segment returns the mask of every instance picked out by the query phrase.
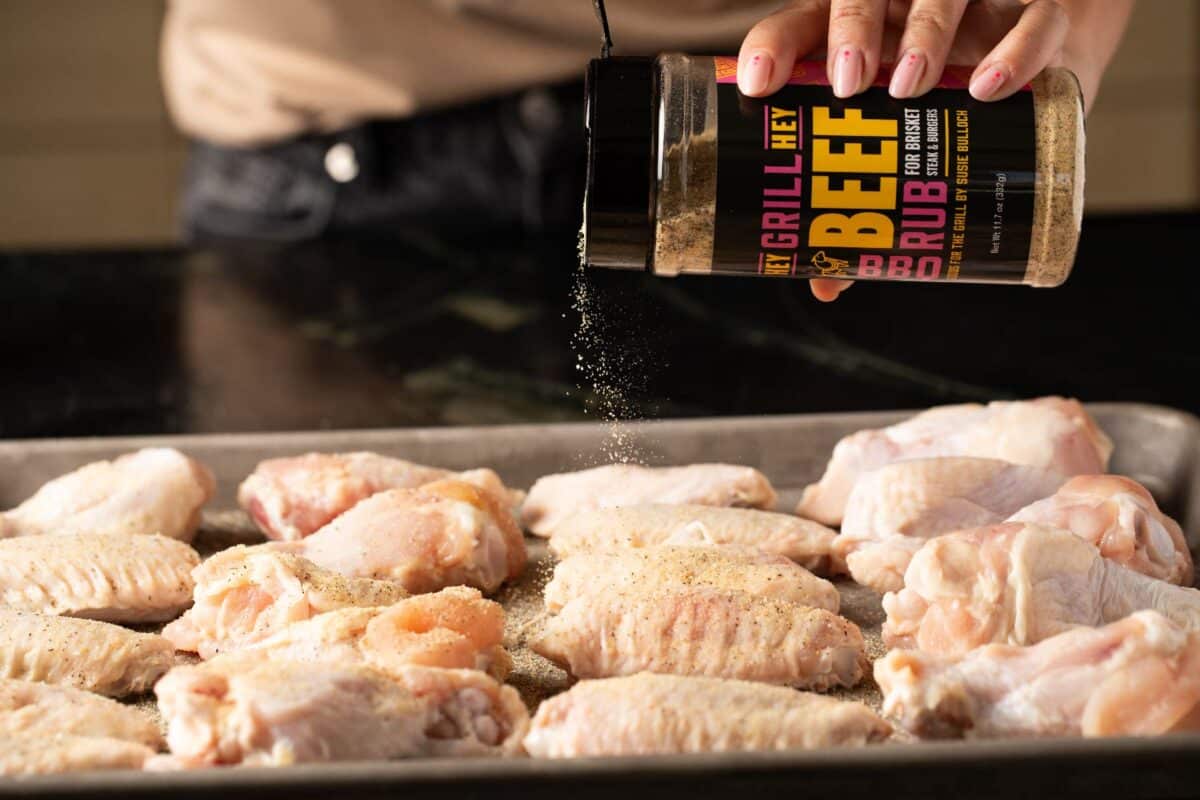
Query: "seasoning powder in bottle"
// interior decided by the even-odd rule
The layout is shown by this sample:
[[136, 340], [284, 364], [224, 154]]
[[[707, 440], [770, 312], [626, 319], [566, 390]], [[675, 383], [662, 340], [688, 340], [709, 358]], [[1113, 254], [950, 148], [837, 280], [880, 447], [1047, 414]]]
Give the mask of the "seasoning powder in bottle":
[[1081, 227], [1084, 141], [1082, 99], [1073, 73], [1049, 68], [1006, 101], [976, 102], [966, 90], [970, 69], [949, 67], [937, 87], [918, 99], [893, 100], [886, 91], [891, 71], [883, 67], [872, 89], [843, 101], [832, 96], [823, 63], [798, 62], [786, 87], [768, 98], [749, 98], [737, 91], [735, 58], [666, 54], [658, 57], [594, 59], [588, 70], [588, 180], [585, 200], [584, 255], [588, 267], [647, 269], [659, 275], [706, 274], [1019, 284], [1059, 286], [1071, 271]]

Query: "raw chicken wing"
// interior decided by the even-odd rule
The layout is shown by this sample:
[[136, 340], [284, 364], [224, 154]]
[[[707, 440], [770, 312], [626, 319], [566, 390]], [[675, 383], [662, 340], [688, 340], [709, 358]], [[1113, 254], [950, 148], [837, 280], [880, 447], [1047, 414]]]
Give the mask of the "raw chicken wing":
[[0, 515], [0, 538], [19, 536], [73, 533], [156, 534], [190, 542], [200, 521], [201, 507], [213, 496], [215, 484], [212, 474], [205, 466], [171, 448], [149, 448], [122, 456], [111, 461], [94, 462], [49, 482], [20, 506]]
[[1077, 401], [1053, 396], [1029, 401], [955, 405], [934, 408], [901, 423], [879, 430], [864, 430], [844, 438], [837, 444], [821, 481], [806, 488], [796, 513], [829, 525], [840, 525], [852, 488], [861, 474], [897, 461], [919, 458], [954, 456], [990, 458], [1034, 467], [1067, 476], [1105, 472], [1112, 449], [1111, 442]]
[[1038, 523], [1064, 528], [1097, 546], [1105, 557], [1138, 572], [1176, 584], [1190, 586], [1193, 579], [1193, 562], [1186, 540], [1178, 524], [1160, 511], [1149, 491], [1135, 481], [1115, 475], [1089, 475], [1074, 478], [1065, 484], [1056, 494], [1022, 509], [1011, 517], [1010, 521]]
[[273, 459], [261, 462], [239, 488], [238, 501], [270, 539], [297, 540], [310, 535], [364, 499], [384, 490], [415, 488], [439, 480], [456, 477], [497, 495], [503, 504], [511, 506], [519, 504], [521, 494], [507, 489], [492, 470], [482, 469], [456, 474], [448, 470], [418, 464], [369, 452], [354, 452], [339, 454], [311, 453], [299, 456]]
[[195, 583], [193, 607], [180, 618], [165, 627], [162, 633], [181, 650], [196, 652], [204, 659], [257, 642], [281, 630], [288, 624], [347, 607], [388, 605], [408, 595], [403, 588], [394, 583], [360, 578], [349, 578], [294, 555], [257, 547], [239, 546], [225, 550], [201, 564], [192, 573]]
[[96, 534], [84, 533], [25, 537], [0, 541], [0, 604], [14, 609], [127, 623], [152, 622], [170, 620], [190, 606], [193, 583], [190, 572], [200, 562], [197, 553], [186, 543], [156, 535]]
[[364, 577], [397, 582], [411, 593], [431, 592], [452, 585], [469, 585], [490, 593], [523, 570], [526, 559], [525, 540], [508, 510], [500, 505], [490, 493], [458, 480], [444, 480], [415, 489], [390, 490], [375, 494], [302, 541], [266, 545], [282, 552], [291, 552], [350, 577]]
[[1112, 622], [1140, 610], [1156, 610], [1186, 628], [1200, 630], [1200, 590], [1175, 586], [1133, 571], [1103, 557], [1097, 548], [1066, 530], [1024, 523], [1008, 523], [949, 534], [929, 541], [913, 558], [905, 575], [905, 589], [885, 595], [883, 605], [888, 617], [883, 627], [884, 642], [893, 647], [917, 648], [933, 654], [957, 655], [988, 643], [1033, 644], [1078, 625], [1097, 626]]
[[278, 661], [243, 653], [226, 655], [200, 665], [175, 668], [154, 688], [168, 728], [167, 740], [174, 757], [184, 766], [235, 764], [275, 766], [317, 761], [363, 760], [447, 754], [466, 755], [513, 752], [527, 728], [528, 716], [515, 691], [474, 670], [444, 670], [410, 667], [405, 680], [362, 665]]
[[174, 663], [174, 647], [161, 636], [134, 632], [112, 624], [88, 620], [43, 615], [0, 608], [0, 677], [67, 686], [116, 697], [146, 692]]
[[1001, 522], [1018, 510], [1053, 493], [1063, 482], [1064, 478], [1037, 468], [1011, 464], [999, 460], [955, 457], [923, 459], [893, 463], [862, 475], [850, 495], [841, 531], [833, 546], [834, 562], [844, 564], [855, 581], [881, 592], [900, 590], [908, 561], [920, 546], [920, 542], [948, 532]]
[[292, 623], [274, 635], [249, 647], [248, 651], [274, 659], [368, 664], [385, 670], [403, 665], [482, 669], [502, 679], [512, 663], [503, 647], [504, 613], [501, 605], [483, 598], [477, 590], [466, 587], [450, 587], [439, 592], [411, 597], [388, 607], [346, 608], [322, 614], [306, 621]]
[[685, 504], [681, 505], [637, 505], [587, 511], [574, 514], [555, 527], [550, 542], [550, 550], [561, 558], [588, 550], [646, 547], [667, 544], [682, 544], [719, 547], [730, 545], [753, 548], [784, 556], [813, 571], [824, 572], [828, 570], [830, 549], [836, 533], [825, 526], [790, 515], [752, 509], [719, 507]]
[[119, 739], [157, 749], [162, 743], [162, 737], [153, 718], [141, 709], [120, 703], [93, 693], [72, 688], [20, 680], [0, 678], [0, 738], [52, 738], [57, 735], [65, 735]]
[[550, 758], [805, 749], [839, 746], [859, 746], [887, 738], [891, 727], [865, 705], [748, 681], [642, 673], [628, 677], [581, 681], [569, 690], [540, 704], [524, 746], [531, 756]]
[[426, 706], [409, 691], [380, 672], [358, 665], [332, 665], [271, 661], [233, 653], [195, 666], [176, 667], [159, 681], [155, 688], [160, 711], [167, 725], [167, 740], [172, 754], [182, 765], [191, 767], [235, 764], [277, 766], [316, 761], [383, 759], [422, 754], [425, 746]]
[[867, 662], [861, 632], [854, 624], [830, 612], [786, 601], [700, 586], [663, 586], [591, 594], [568, 601], [556, 616], [551, 617], [531, 646], [536, 652], [569, 670], [577, 679], [630, 675], [641, 671], [743, 679], [814, 689], [856, 685]]
[[427, 750], [431, 756], [519, 755], [529, 724], [528, 710], [516, 690], [475, 669], [446, 669], [408, 665], [391, 665], [385, 672], [427, 705], [429, 717], [425, 731], [428, 737]]
[[644, 504], [679, 505], [685, 504], [723, 507], [774, 508], [776, 494], [765, 476], [754, 468], [725, 464], [698, 464], [676, 467], [648, 467], [626, 464], [611, 464], [586, 470], [542, 477], [531, 488], [522, 508], [522, 524], [533, 533], [547, 537], [572, 514], [592, 510]]
[[0, 776], [27, 776], [116, 769], [141, 769], [154, 754], [153, 750], [139, 743], [119, 739], [60, 735], [52, 738], [0, 737]]
[[926, 737], [1062, 736], [1146, 736], [1200, 728], [1200, 716], [1194, 713], [1200, 698], [1200, 634], [1184, 630], [1156, 612], [1142, 611], [1102, 628], [1076, 628], [1028, 647], [990, 644], [956, 659], [933, 656], [915, 651], [894, 650], [875, 664], [875, 677], [884, 693], [884, 712], [895, 717], [910, 731]]
[[545, 609], [555, 613], [572, 600], [599, 593], [616, 593], [636, 589], [641, 585], [710, 587], [719, 590], [744, 592], [755, 596], [775, 598], [835, 612], [839, 610], [840, 596], [833, 584], [815, 576], [786, 558], [751, 549], [657, 546], [637, 549], [583, 553], [563, 560], [555, 567], [553, 579], [544, 588]]

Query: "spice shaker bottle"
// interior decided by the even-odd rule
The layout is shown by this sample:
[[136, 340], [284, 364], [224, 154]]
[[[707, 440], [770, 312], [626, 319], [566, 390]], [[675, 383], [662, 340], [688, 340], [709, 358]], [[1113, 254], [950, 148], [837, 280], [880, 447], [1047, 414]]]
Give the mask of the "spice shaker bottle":
[[735, 58], [665, 54], [655, 58], [613, 57], [591, 61], [587, 77], [588, 166], [583, 251], [588, 267], [646, 269], [660, 275], [707, 274], [984, 283], [1021, 283], [1044, 287], [1061, 285], [1071, 271], [1081, 226], [1084, 140], [1082, 98], [1073, 73], [1049, 68], [1009, 99], [987, 103], [975, 101], [966, 90], [971, 69], [949, 67], [938, 86], [920, 98], [895, 100], [886, 93], [891, 70], [883, 67], [872, 89], [843, 101], [832, 96], [823, 63], [798, 62], [786, 87], [768, 98], [749, 98], [737, 91]]

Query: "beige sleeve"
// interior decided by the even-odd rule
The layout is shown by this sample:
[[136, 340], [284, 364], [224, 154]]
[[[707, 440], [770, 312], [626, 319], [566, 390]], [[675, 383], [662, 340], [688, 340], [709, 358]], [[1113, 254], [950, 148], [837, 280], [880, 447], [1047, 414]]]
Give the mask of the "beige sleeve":
[[[188, 134], [227, 145], [250, 145], [280, 140], [303, 132], [334, 130], [368, 118], [402, 117], [427, 109], [453, 105], [538, 84], [580, 77], [588, 59], [598, 54], [599, 30], [589, 2], [556, 0], [224, 0], [170, 0], [162, 37], [161, 67], [168, 108], [179, 127]], [[747, 28], [781, 3], [758, 0], [609, 0], [608, 7], [618, 54], [655, 53], [664, 50], [735, 50]]]

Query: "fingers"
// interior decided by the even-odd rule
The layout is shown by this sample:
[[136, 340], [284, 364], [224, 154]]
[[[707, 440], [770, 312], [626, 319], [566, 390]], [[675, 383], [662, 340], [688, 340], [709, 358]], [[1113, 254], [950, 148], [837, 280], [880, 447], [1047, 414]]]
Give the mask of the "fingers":
[[789, 78], [796, 60], [807, 55], [823, 41], [827, 28], [828, 0], [803, 0], [793, 3], [756, 24], [747, 35], [739, 52], [738, 67], [738, 85], [741, 92], [747, 96], [758, 97], [769, 95], [783, 87]]
[[829, 11], [828, 48], [828, 75], [835, 97], [844, 98], [854, 95], [870, 86], [876, 75], [879, 67], [885, 17], [889, 0], [832, 0]]
[[852, 285], [853, 281], [820, 278], [810, 280], [810, 288], [815, 298], [823, 302], [831, 302], [837, 299], [840, 294]]
[[1056, 0], [1034, 0], [1024, 10], [1015, 26], [980, 63], [972, 76], [969, 86], [970, 94], [978, 100], [985, 101], [1002, 99], [1011, 95], [1031, 80], [1059, 54], [1068, 32], [1069, 20], [1065, 11]]
[[890, 95], [899, 99], [919, 96], [930, 90], [940, 78], [949, 52], [967, 4], [967, 0], [914, 0], [906, 20], [905, 28], [897, 51], [898, 55], [889, 88]]

